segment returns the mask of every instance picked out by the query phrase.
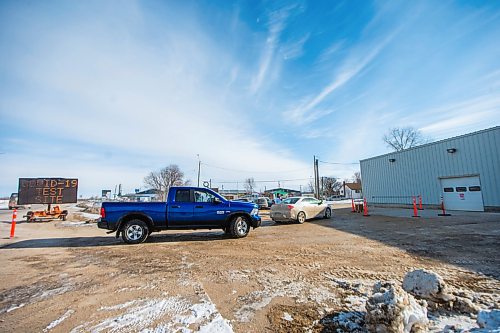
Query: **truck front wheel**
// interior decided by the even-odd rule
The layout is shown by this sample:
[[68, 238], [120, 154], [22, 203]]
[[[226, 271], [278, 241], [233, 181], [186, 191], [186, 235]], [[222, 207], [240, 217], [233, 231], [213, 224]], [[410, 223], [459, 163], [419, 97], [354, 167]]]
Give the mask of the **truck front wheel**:
[[250, 228], [250, 226], [246, 217], [242, 216], [237, 216], [232, 219], [229, 227], [231, 236], [235, 238], [241, 238], [247, 236], [249, 232]]
[[126, 243], [131, 244], [138, 244], [144, 242], [148, 236], [149, 232], [147, 224], [143, 220], [134, 219], [126, 222], [122, 230], [122, 238]]

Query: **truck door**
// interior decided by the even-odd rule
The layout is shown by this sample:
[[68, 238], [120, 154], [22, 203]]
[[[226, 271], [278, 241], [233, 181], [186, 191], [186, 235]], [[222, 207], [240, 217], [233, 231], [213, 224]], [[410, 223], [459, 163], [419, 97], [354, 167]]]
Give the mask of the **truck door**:
[[225, 219], [227, 215], [225, 209], [227, 205], [223, 202], [216, 202], [215, 195], [207, 191], [201, 189], [199, 190], [194, 190], [194, 216], [195, 224], [200, 225], [220, 225]]
[[193, 214], [194, 204], [192, 198], [192, 190], [188, 189], [177, 189], [174, 196], [173, 200], [169, 200], [167, 207], [167, 212], [168, 224], [174, 226], [179, 226], [191, 224], [193, 223]]

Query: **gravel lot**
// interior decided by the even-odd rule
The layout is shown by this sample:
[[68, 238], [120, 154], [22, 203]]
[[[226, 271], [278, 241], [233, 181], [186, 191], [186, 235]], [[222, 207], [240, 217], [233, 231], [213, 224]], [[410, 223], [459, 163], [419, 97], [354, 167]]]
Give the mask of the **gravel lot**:
[[[67, 222], [18, 223], [14, 240], [8, 240], [11, 216], [9, 210], [0, 210], [1, 255], [0, 260], [0, 332], [31, 332], [40, 331], [63, 332], [134, 332], [143, 330], [147, 332], [178, 331], [185, 327], [193, 331], [246, 332], [273, 332], [332, 331], [340, 325], [333, 318], [340, 313], [364, 312], [364, 304], [374, 282], [390, 280], [402, 281], [406, 272], [422, 267], [440, 274], [449, 285], [474, 293], [481, 308], [499, 308], [500, 272], [500, 214], [484, 214], [428, 218], [394, 217], [378, 215], [367, 217], [351, 213], [349, 208], [338, 206], [331, 220], [312, 220], [302, 225], [294, 224], [276, 225], [262, 212], [264, 222], [262, 227], [251, 231], [248, 237], [237, 240], [225, 237], [222, 230], [202, 231], [171, 231], [153, 235], [146, 243], [134, 246], [124, 244], [80, 216]], [[474, 317], [440, 313], [465, 323], [474, 323]], [[435, 320], [435, 332], [444, 320]]]

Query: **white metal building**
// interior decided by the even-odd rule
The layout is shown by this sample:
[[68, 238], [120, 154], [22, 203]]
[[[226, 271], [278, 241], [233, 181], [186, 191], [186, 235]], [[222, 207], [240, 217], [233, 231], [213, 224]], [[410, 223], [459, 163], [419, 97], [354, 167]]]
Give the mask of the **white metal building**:
[[369, 202], [377, 204], [411, 204], [413, 196], [421, 195], [424, 205], [440, 205], [442, 196], [447, 210], [483, 211], [488, 210], [500, 211], [500, 125], [492, 128], [427, 144], [402, 151], [387, 154], [360, 161], [363, 182], [362, 187], [364, 195]]

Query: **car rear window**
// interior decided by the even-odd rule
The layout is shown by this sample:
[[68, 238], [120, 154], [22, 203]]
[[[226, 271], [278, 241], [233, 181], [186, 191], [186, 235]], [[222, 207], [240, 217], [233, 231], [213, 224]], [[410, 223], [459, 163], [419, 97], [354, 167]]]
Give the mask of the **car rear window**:
[[289, 198], [284, 200], [283, 199], [283, 203], [288, 204], [294, 204], [300, 199], [298, 198]]

